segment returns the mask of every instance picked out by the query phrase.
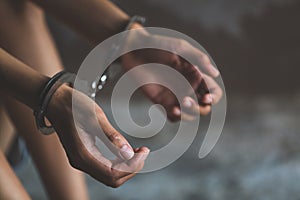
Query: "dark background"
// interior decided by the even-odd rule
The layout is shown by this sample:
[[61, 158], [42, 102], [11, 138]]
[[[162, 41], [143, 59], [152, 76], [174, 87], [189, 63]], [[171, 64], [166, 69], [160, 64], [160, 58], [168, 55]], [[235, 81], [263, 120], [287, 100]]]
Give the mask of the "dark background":
[[[210, 199], [214, 200], [235, 199], [262, 199], [267, 200], [300, 199], [300, 161], [299, 110], [300, 92], [299, 88], [300, 56], [300, 0], [294, 0], [186, 0], [125, 0], [119, 0], [114, 2], [121, 7], [131, 15], [137, 14], [147, 16], [147, 26], [165, 27], [179, 31], [193, 38], [203, 45], [213, 58], [221, 72], [226, 89], [228, 105], [228, 110], [226, 122], [223, 133], [220, 140], [211, 154], [203, 160], [198, 159], [199, 142], [195, 142], [184, 156], [170, 166], [157, 172], [139, 175], [118, 189], [110, 189], [88, 178], [89, 188], [92, 199], [164, 199]], [[49, 23], [66, 68], [76, 72], [82, 61], [91, 48], [84, 40], [49, 17]], [[21, 179], [32, 196], [36, 199], [44, 198], [44, 193], [40, 190], [39, 181], [30, 163], [18, 172]]]

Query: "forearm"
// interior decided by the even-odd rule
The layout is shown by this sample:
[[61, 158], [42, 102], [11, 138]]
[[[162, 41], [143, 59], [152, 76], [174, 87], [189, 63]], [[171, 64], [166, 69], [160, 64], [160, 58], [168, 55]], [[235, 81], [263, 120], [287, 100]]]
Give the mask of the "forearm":
[[10, 55], [1, 48], [0, 49], [0, 91], [11, 96], [30, 107], [30, 108], [34, 109], [38, 106], [39, 100], [39, 95], [41, 91], [48, 79], [47, 77], [41, 75], [35, 71], [30, 68], [26, 65]]
[[45, 10], [77, 31], [94, 43], [97, 44], [102, 41], [111, 36], [118, 33], [124, 29], [129, 20], [129, 16], [111, 2], [106, 0], [65, 0], [47, 0], [49, 1], [41, 0], [31, 0], [41, 6]]

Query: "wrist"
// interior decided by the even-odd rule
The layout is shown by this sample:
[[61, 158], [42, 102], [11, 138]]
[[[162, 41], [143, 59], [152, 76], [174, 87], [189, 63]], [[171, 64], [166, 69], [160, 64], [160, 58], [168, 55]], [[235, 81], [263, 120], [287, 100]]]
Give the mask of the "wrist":
[[144, 27], [142, 24], [135, 22], [133, 23], [132, 23], [128, 29], [130, 30], [135, 29], [143, 29]]
[[46, 111], [46, 117], [51, 121], [60, 113], [69, 112], [72, 108], [69, 106], [72, 105], [72, 97], [73, 89], [69, 86], [67, 84], [63, 84], [57, 89], [51, 98]]
[[145, 18], [137, 15], [135, 15], [129, 20], [128, 24], [125, 29], [127, 32], [122, 40], [124, 41], [120, 41], [122, 45], [121, 45], [123, 49], [129, 48], [133, 49], [136, 44], [139, 44], [140, 41], [144, 42], [148, 39], [150, 35], [148, 31], [143, 26], [146, 20]]
[[[40, 99], [40, 95], [43, 89], [47, 83], [50, 79], [49, 77], [41, 75], [39, 75], [35, 78], [34, 83], [35, 81], [35, 87], [32, 88], [32, 97], [34, 97], [34, 100], [30, 101], [33, 102], [29, 105], [31, 109], [35, 110], [36, 109], [39, 107]], [[30, 94], [29, 96], [31, 96]]]
[[[45, 85], [44, 87], [40, 93], [40, 97], [38, 106], [34, 111], [36, 122], [38, 129], [44, 134], [48, 135], [54, 132], [54, 128], [53, 127], [46, 124], [45, 117], [47, 113], [47, 111], [50, 111], [49, 106], [51, 100], [55, 93], [57, 98], [57, 95], [61, 96], [61, 92], [57, 93], [57, 90], [60, 91], [62, 90], [58, 90], [64, 83], [73, 84], [76, 75], [68, 73], [64, 71], [61, 71], [53, 76]], [[72, 105], [70, 104], [65, 104], [68, 105]], [[54, 114], [56, 109], [53, 112]], [[55, 104], [56, 106], [59, 104]], [[59, 112], [62, 113], [62, 111]], [[71, 96], [73, 95], [68, 95]]]
[[[147, 46], [151, 40], [152, 36], [140, 23], [134, 23], [129, 27], [128, 32], [126, 35], [125, 41], [123, 43], [122, 47], [124, 51], [135, 49], [140, 49], [140, 47]], [[121, 56], [121, 60], [122, 60], [124, 56]]]

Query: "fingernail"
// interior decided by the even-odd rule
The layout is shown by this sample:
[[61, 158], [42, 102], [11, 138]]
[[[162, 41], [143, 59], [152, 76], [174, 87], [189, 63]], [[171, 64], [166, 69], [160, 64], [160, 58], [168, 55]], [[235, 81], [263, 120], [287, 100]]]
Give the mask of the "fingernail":
[[203, 100], [205, 104], [206, 102], [207, 104], [212, 103], [212, 97], [209, 93], [208, 96], [207, 94]]
[[174, 115], [179, 116], [181, 115], [181, 112], [179, 108], [177, 106], [175, 109], [174, 107], [173, 113]]
[[132, 149], [126, 144], [125, 145], [124, 144], [120, 150], [120, 154], [123, 158], [123, 159], [127, 160], [131, 159], [134, 155], [134, 153]]
[[146, 160], [150, 152], [148, 149], [146, 152], [144, 152], [142, 159], [143, 161]]
[[219, 76], [220, 73], [219, 70], [214, 67], [216, 66], [211, 65], [210, 68], [211, 69], [214, 76], [215, 77]]
[[192, 102], [188, 99], [184, 99], [183, 104], [185, 107], [190, 108], [192, 106]]

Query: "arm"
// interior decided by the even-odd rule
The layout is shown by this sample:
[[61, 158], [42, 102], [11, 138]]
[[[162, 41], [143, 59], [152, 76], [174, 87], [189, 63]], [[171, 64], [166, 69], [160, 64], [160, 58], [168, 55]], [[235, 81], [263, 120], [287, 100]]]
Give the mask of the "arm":
[[39, 99], [39, 94], [45, 84], [49, 78], [38, 73], [26, 65], [10, 55], [1, 48], [0, 51], [0, 90], [16, 99], [25, 104], [32, 109], [37, 108]]
[[[64, 22], [96, 44], [113, 35], [123, 31], [129, 21], [129, 16], [112, 3], [106, 0], [75, 0], [63, 0], [65, 1], [57, 0], [46, 1], [42, 0], [32, 0], [44, 9], [52, 14], [57, 18]], [[187, 55], [191, 55], [196, 58], [197, 62], [196, 65], [201, 66], [201, 69], [210, 76], [217, 77], [219, 74], [218, 70], [214, 67], [209, 58], [205, 53], [197, 49], [187, 42], [180, 39], [169, 37], [164, 37], [148, 34], [147, 31], [141, 30], [142, 37], [154, 43], [158, 43], [167, 46], [172, 46], [176, 49], [181, 49]], [[218, 102], [222, 95], [218, 86], [212, 79], [211, 81], [218, 92], [219, 93], [200, 97], [199, 102], [205, 104], [205, 106], [198, 105], [198, 103], [189, 98], [187, 98], [190, 104], [194, 105], [187, 110], [197, 115], [199, 114], [208, 114], [210, 111], [210, 102]], [[179, 63], [178, 67], [183, 74], [187, 71], [193, 71], [195, 67], [191, 64], [186, 68], [183, 67], [184, 62], [178, 62], [182, 60], [176, 55], [162, 53], [162, 51], [156, 50], [150, 54], [150, 60], [154, 58], [160, 58], [155, 60], [158, 63], [166, 64], [170, 66], [175, 62]], [[127, 70], [148, 60], [145, 53], [137, 54], [132, 53], [122, 57], [122, 66]], [[177, 121], [180, 117], [178, 103], [176, 100], [172, 100], [173, 103], [168, 102], [167, 106], [156, 100], [160, 98], [158, 96], [156, 99], [152, 99], [153, 102], [162, 104], [168, 111], [168, 118], [173, 121]], [[192, 84], [201, 86], [206, 85], [200, 83], [203, 78], [199, 70], [193, 73], [193, 77], [186, 77]], [[127, 41], [126, 45], [130, 45], [135, 42], [141, 40], [134, 37], [134, 39]], [[142, 28], [139, 24], [135, 23], [131, 28]], [[160, 88], [155, 88], [156, 92], [162, 94]], [[197, 83], [193, 83], [196, 77], [198, 81]], [[147, 96], [149, 92], [145, 90]], [[193, 119], [192, 116], [187, 118]], [[212, 96], [213, 100], [210, 99]]]
[[97, 44], [104, 40], [112, 35], [116, 34], [125, 29], [126, 26], [129, 20], [129, 16], [111, 2], [106, 0], [65, 0], [64, 1], [58, 0], [31, 0], [40, 6], [45, 10], [61, 21], [65, 23], [78, 32], [96, 44]]
[[[68, 157], [70, 164], [74, 167], [89, 174], [99, 181], [107, 185], [114, 187], [118, 187], [126, 181], [134, 176], [137, 171], [141, 170], [149, 151], [145, 146], [138, 149], [133, 149], [122, 135], [111, 126], [101, 108], [85, 95], [65, 85], [61, 85], [57, 90], [52, 97], [48, 106], [46, 116], [55, 128]], [[33, 109], [37, 107], [39, 103], [39, 95], [43, 87], [49, 78], [41, 75], [5, 52], [3, 49], [0, 49], [0, 90], [18, 100]], [[95, 144], [95, 138], [96, 134], [104, 139], [108, 140], [108, 146], [110, 146], [114, 153], [118, 155], [118, 159], [113, 161], [105, 158], [99, 151]], [[81, 121], [78, 121], [80, 127], [75, 126], [72, 110], [72, 101], [74, 98], [81, 103], [78, 109], [83, 110], [80, 114]], [[102, 129], [103, 133], [96, 132], [98, 124]]]

